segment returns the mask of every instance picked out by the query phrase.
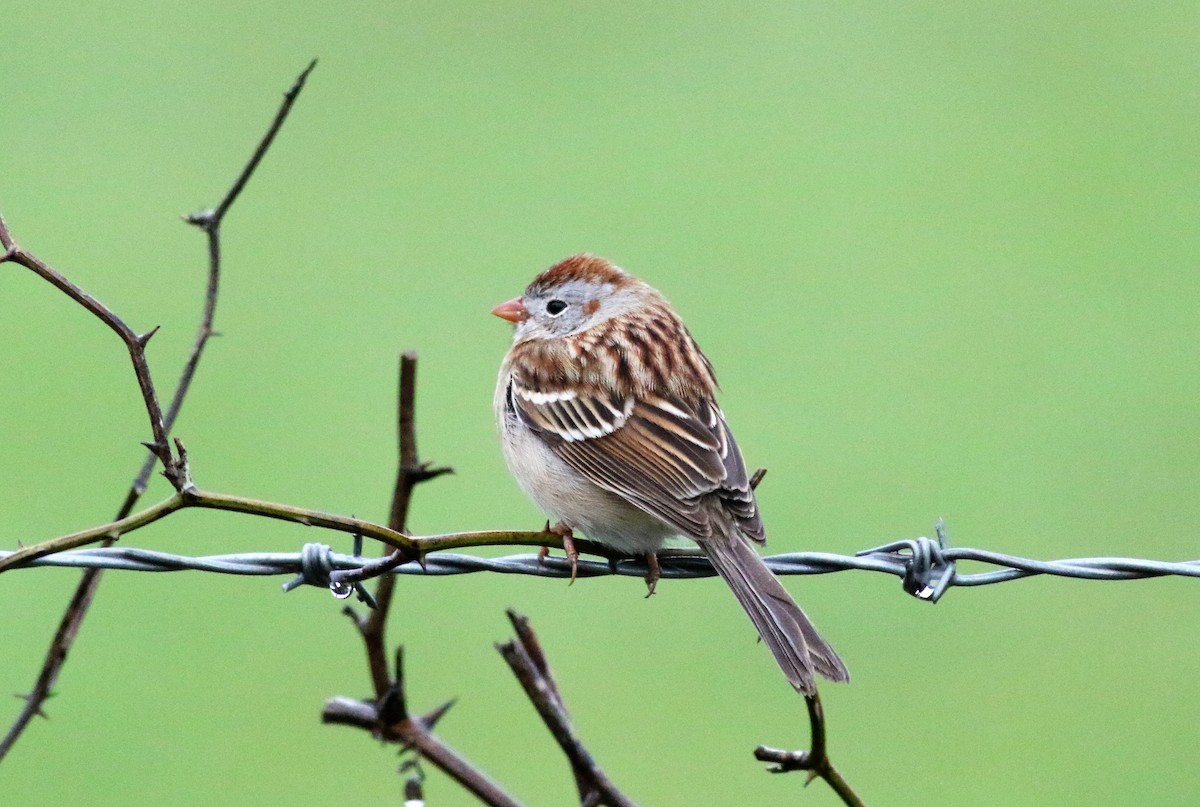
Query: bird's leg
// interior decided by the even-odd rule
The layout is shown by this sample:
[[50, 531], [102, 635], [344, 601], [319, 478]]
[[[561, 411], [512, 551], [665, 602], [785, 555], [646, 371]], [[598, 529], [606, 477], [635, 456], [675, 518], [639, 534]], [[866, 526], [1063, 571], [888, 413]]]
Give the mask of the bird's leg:
[[645, 555], [648, 569], [645, 581], [648, 591], [646, 599], [655, 594], [658, 580], [661, 579], [661, 569], [656, 552], [649, 552]]
[[[549, 556], [550, 550], [548, 546], [544, 545], [539, 548], [537, 555], [537, 561], [539, 573], [543, 566], [545, 558]], [[548, 519], [542, 532], [547, 533], [551, 533], [551, 526]]]
[[[570, 585], [574, 583], [577, 577], [578, 563], [579, 554], [573, 540], [573, 529], [562, 520], [551, 526], [548, 520], [543, 531], [558, 536], [562, 542], [567, 561], [571, 568]], [[549, 554], [549, 547], [544, 546], [539, 549], [538, 556], [539, 566]]]

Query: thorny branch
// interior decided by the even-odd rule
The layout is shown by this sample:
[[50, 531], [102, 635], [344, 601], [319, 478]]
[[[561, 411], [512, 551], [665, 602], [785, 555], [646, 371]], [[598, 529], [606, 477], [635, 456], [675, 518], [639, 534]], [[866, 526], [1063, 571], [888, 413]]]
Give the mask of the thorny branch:
[[[396, 650], [394, 679], [388, 669], [386, 643], [386, 624], [392, 602], [395, 580], [391, 574], [379, 578], [375, 593], [376, 607], [364, 618], [349, 607], [343, 610], [353, 621], [363, 640], [375, 696], [372, 701], [359, 701], [338, 697], [328, 700], [322, 715], [324, 722], [355, 725], [368, 730], [377, 738], [398, 743], [432, 763], [485, 803], [504, 807], [519, 804], [483, 772], [433, 734], [433, 725], [452, 706], [453, 700], [423, 717], [411, 717], [406, 703], [402, 648]], [[387, 527], [399, 534], [405, 530], [412, 493], [416, 485], [452, 471], [449, 467], [434, 467], [420, 462], [416, 444], [415, 415], [416, 354], [409, 352], [401, 356], [398, 404], [398, 469]], [[377, 567], [384, 570], [410, 561], [419, 556], [408, 550], [396, 548], [382, 558]]]
[[[417, 450], [415, 424], [415, 393], [417, 358], [415, 352], [406, 352], [401, 356], [397, 422], [398, 448], [398, 467], [387, 526], [399, 534], [405, 532], [412, 492], [417, 484], [454, 471], [448, 467], [431, 468], [428, 463], [420, 463]], [[394, 549], [370, 567], [369, 576], [379, 575], [375, 596], [376, 606], [366, 617], [359, 617], [348, 605], [345, 611], [353, 620], [363, 639], [367, 653], [370, 672], [377, 698], [383, 698], [391, 683], [387, 668], [385, 627], [393, 596], [395, 577], [384, 573], [412, 559], [412, 555], [400, 549]], [[359, 581], [332, 576], [335, 582], [350, 583]]]
[[380, 700], [356, 700], [339, 696], [328, 699], [322, 712], [322, 722], [329, 724], [348, 725], [366, 730], [381, 741], [396, 743], [426, 759], [457, 781], [483, 803], [497, 807], [520, 807], [520, 803], [433, 733], [433, 727], [452, 705], [452, 700], [423, 716], [413, 717], [408, 712], [404, 694], [403, 654], [398, 649], [396, 659], [397, 679]]
[[[153, 439], [148, 445], [149, 452], [114, 519], [119, 522], [129, 516], [146, 489], [154, 467], [161, 462], [168, 479], [179, 489], [181, 479], [177, 462], [171, 455], [167, 438], [175, 424], [208, 341], [215, 334], [213, 326], [218, 296], [221, 263], [219, 229], [226, 213], [235, 201], [276, 136], [315, 65], [314, 59], [287, 91], [271, 125], [248, 162], [216, 208], [187, 216], [185, 220], [205, 230], [208, 242], [209, 264], [204, 306], [198, 331], [165, 415], [161, 412], [144, 353], [147, 340], [154, 332], [138, 337], [110, 311], [52, 269], [17, 246], [0, 216], [0, 244], [5, 250], [2, 260], [10, 260], [31, 269], [46, 278], [117, 331], [129, 349], [151, 423]], [[63, 614], [32, 690], [25, 697], [25, 706], [0, 742], [1, 762], [35, 715], [45, 715], [41, 707], [50, 694], [98, 589], [102, 574], [102, 569], [90, 569], [84, 572]], [[103, 538], [102, 545], [109, 546], [116, 540], [115, 536]]]
[[[388, 670], [385, 631], [395, 580], [393, 575], [383, 575], [375, 589], [376, 608], [364, 618], [349, 607], [345, 609], [363, 638], [375, 694], [373, 701], [357, 701], [339, 696], [328, 700], [322, 714], [323, 722], [355, 726], [368, 730], [375, 738], [400, 744], [404, 749], [415, 751], [419, 759], [427, 759], [486, 804], [505, 807], [519, 803], [479, 769], [439, 739], [432, 731], [434, 724], [452, 706], [453, 700], [423, 717], [410, 716], [405, 694], [402, 647], [396, 650], [394, 680]], [[616, 807], [634, 807], [603, 774], [574, 735], [547, 662], [527, 619], [509, 610], [509, 616], [517, 632], [517, 640], [499, 647], [570, 760], [583, 805], [607, 804]], [[401, 359], [398, 416], [399, 464], [388, 527], [399, 535], [404, 532], [413, 489], [422, 482], [452, 471], [420, 462], [416, 447], [415, 414], [416, 355], [406, 352]], [[371, 566], [381, 573], [421, 556], [399, 547]]]

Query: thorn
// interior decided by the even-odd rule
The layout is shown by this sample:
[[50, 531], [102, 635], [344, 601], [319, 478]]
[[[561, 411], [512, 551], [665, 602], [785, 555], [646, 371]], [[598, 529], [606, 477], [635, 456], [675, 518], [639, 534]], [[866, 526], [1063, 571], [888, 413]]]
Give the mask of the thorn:
[[161, 326], [156, 325], [153, 329], [143, 334], [135, 336], [135, 341], [140, 347], [144, 349], [146, 345], [150, 340], [159, 330]]
[[416, 560], [421, 567], [423, 572], [428, 573], [426, 558], [424, 553], [418, 553]]
[[454, 469], [449, 466], [442, 466], [432, 467], [431, 462], [424, 462], [414, 466], [409, 466], [402, 469], [404, 474], [410, 481], [413, 485], [423, 482], [428, 481], [445, 474], [454, 474]]
[[284, 93], [285, 98], [294, 99], [299, 93], [303, 87], [310, 73], [315, 69], [318, 60], [315, 57], [306, 68], [301, 73], [290, 88]]
[[[33, 715], [49, 720], [49, 716], [42, 708], [44, 702], [53, 696], [54, 692], [49, 692], [37, 704], [33, 711]], [[14, 693], [14, 697], [22, 700], [29, 704], [37, 700], [37, 696], [33, 693], [28, 693], [22, 694], [18, 693]]]
[[204, 210], [182, 215], [181, 218], [185, 222], [201, 228], [206, 228], [211, 225], [214, 219], [215, 210], [210, 208]]
[[161, 452], [165, 449], [165, 444], [157, 441], [142, 441], [140, 444], [158, 456], [161, 456]]
[[450, 708], [456, 704], [458, 698], [453, 698], [419, 718], [421, 723], [426, 730], [431, 731], [439, 720], [448, 712]]
[[810, 769], [807, 773], [804, 784], [805, 788], [806, 787], [819, 777], [819, 773], [814, 769]]

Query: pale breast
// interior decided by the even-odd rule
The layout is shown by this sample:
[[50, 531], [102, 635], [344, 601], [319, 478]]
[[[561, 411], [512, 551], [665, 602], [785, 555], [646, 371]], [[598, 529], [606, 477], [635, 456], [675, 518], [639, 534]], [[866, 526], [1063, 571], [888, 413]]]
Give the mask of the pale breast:
[[508, 378], [503, 374], [496, 390], [496, 407], [504, 456], [509, 469], [524, 492], [552, 519], [561, 520], [586, 537], [632, 555], [655, 551], [669, 538], [677, 535], [678, 531], [625, 499], [598, 486], [570, 467], [555, 455], [536, 434], [521, 424], [506, 402]]

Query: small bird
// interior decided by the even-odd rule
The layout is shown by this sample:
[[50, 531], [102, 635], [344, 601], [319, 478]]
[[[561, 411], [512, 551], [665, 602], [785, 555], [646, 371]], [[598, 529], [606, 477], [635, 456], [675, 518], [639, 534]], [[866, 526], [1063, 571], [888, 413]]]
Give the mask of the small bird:
[[515, 324], [514, 340], [501, 366], [494, 402], [506, 464], [525, 493], [553, 519], [566, 538], [573, 529], [625, 555], [645, 555], [651, 570], [651, 593], [657, 576], [656, 554], [668, 539], [681, 536], [695, 541], [736, 596], [793, 687], [807, 696], [815, 693], [814, 672], [834, 681], [848, 681], [846, 667], [749, 543], [765, 543], [764, 528], [740, 450], [715, 399], [717, 383], [712, 365], [665, 298], [655, 289], [601, 257], [581, 253], [563, 260], [538, 275], [520, 296], [496, 306], [491, 313]]

